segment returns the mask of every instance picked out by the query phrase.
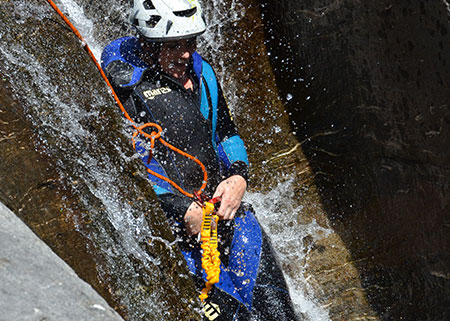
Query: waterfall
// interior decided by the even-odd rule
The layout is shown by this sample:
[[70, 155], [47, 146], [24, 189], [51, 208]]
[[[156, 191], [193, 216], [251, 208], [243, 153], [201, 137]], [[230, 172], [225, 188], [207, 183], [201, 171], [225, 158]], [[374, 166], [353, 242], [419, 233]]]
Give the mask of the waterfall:
[[[148, 237], [154, 237], [144, 221], [144, 215], [136, 216], [129, 204], [119, 197], [116, 188], [122, 183], [114, 178], [120, 168], [99, 164], [98, 160], [80, 151], [80, 157], [75, 161], [76, 173], [85, 179], [87, 189], [97, 200], [102, 207], [109, 224], [105, 226], [97, 225], [99, 231], [94, 237], [106, 255], [111, 273], [116, 273], [124, 276], [122, 283], [124, 291], [133, 291], [137, 285], [132, 282], [137, 276], [132, 274], [133, 258], [146, 263], [148, 268], [159, 264], [158, 259], [145, 252], [140, 245]], [[285, 273], [297, 312], [310, 320], [329, 320], [327, 311], [318, 305], [310, 293], [308, 283], [301, 273], [304, 254], [309, 248], [302, 243], [303, 236], [310, 235], [317, 239], [327, 236], [329, 231], [313, 223], [306, 225], [297, 225], [295, 218], [303, 209], [290, 207], [289, 202], [294, 197], [288, 177], [268, 194], [256, 193], [247, 193], [245, 200], [253, 204], [260, 222], [272, 240], [283, 269], [295, 266], [297, 274]], [[28, 112], [33, 123], [48, 136], [61, 137], [61, 142], [55, 147], [62, 151], [82, 148], [82, 142], [88, 139], [95, 139], [85, 131], [80, 123], [86, 118], [99, 116], [94, 112], [88, 116], [80, 110], [75, 99], [68, 101], [60, 99], [58, 89], [47, 85], [51, 76], [40, 64], [33, 54], [20, 47], [10, 46], [0, 41], [0, 54], [5, 62], [5, 69], [13, 75], [18, 68], [24, 69], [33, 78], [34, 88], [26, 93], [30, 103]], [[237, 1], [231, 1], [227, 6], [221, 1], [216, 0], [212, 3], [205, 3], [205, 9], [209, 27], [199, 44], [199, 51], [215, 61], [220, 66], [221, 72], [218, 77], [223, 86], [225, 94], [232, 110], [237, 104], [236, 89], [231, 80], [227, 80], [224, 75], [229, 71], [222, 57], [222, 43], [233, 40], [221, 36], [223, 28], [244, 17], [244, 12]], [[105, 27], [101, 24], [109, 17], [102, 17], [102, 13], [95, 14], [99, 19], [93, 20], [83, 9], [82, 0], [61, 0], [61, 8], [79, 30], [98, 59], [107, 41], [107, 35], [99, 40], [95, 33]], [[50, 116], [40, 114], [39, 106], [32, 103], [36, 93], [47, 96], [50, 103], [59, 110]], [[158, 305], [154, 302], [163, 302], [155, 292], [153, 302], [122, 302], [130, 306], [137, 305], [144, 307], [149, 314], [165, 310], [164, 304]], [[23, 17], [37, 10], [48, 12], [43, 3], [41, 8], [30, 10], [26, 1], [15, 1], [15, 8]], [[30, 86], [17, 77], [12, 81], [16, 93]], [[124, 6], [111, 2], [108, 13], [123, 10]], [[109, 240], [108, 228], [116, 231], [118, 240]], [[92, 104], [100, 104], [105, 102], [97, 100], [95, 93], [92, 93]], [[81, 200], [89, 207], [90, 200], [81, 196]], [[124, 128], [123, 135], [130, 135], [129, 131]], [[126, 160], [128, 156], [123, 151], [119, 151]], [[105, 164], [109, 161], [105, 155]], [[131, 318], [140, 319], [131, 314]], [[166, 244], [169, 249], [173, 244]], [[61, 175], [66, 176], [62, 170]], [[251, 142], [246, 143], [251, 147]], [[62, 169], [66, 164], [61, 164]]]

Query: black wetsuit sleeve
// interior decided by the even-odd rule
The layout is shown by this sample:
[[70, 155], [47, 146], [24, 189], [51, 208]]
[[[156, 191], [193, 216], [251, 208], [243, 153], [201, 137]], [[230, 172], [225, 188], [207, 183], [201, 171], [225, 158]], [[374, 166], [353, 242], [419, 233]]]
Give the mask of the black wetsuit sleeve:
[[[231, 113], [224, 97], [223, 92], [219, 84], [218, 86], [218, 100], [217, 115], [218, 119], [217, 122], [216, 133], [218, 137], [218, 143], [223, 142], [229, 138], [235, 136], [239, 136], [235, 125], [232, 119]], [[243, 161], [240, 160], [233, 162], [227, 171], [226, 176], [229, 177], [233, 175], [239, 175], [243, 177], [247, 182], [249, 177], [248, 165]], [[243, 153], [246, 153], [244, 148]]]
[[162, 208], [168, 217], [178, 222], [184, 222], [184, 216], [188, 208], [193, 201], [189, 198], [183, 196], [172, 194], [163, 194], [158, 196]]

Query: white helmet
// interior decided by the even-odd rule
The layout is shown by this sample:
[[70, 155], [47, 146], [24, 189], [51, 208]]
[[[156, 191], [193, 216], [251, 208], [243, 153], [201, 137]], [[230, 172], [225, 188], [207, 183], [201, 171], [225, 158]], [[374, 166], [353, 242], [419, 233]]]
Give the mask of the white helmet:
[[200, 5], [197, 0], [134, 0], [129, 19], [131, 24], [135, 26], [139, 33], [147, 39], [151, 41], [167, 41], [187, 38], [199, 35], [206, 30], [206, 24], [202, 17], [202, 11]]

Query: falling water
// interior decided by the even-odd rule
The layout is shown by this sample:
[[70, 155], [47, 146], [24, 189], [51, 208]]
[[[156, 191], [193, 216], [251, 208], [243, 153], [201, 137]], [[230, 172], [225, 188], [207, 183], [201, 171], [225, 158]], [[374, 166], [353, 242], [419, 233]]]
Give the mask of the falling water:
[[[326, 237], [329, 231], [320, 227], [314, 222], [307, 225], [298, 225], [295, 219], [302, 211], [302, 207], [294, 208], [288, 205], [294, 196], [291, 182], [288, 178], [267, 194], [253, 193], [247, 194], [245, 200], [253, 204], [256, 210], [259, 220], [271, 239], [283, 268], [295, 265], [301, 273], [293, 274], [284, 270], [297, 313], [309, 320], [329, 320], [327, 312], [317, 304], [311, 294], [310, 288], [301, 271], [305, 254], [309, 249], [302, 244], [302, 239], [307, 235], [315, 239]], [[113, 242], [107, 239], [108, 232], [98, 232], [97, 238], [107, 256], [111, 270], [119, 274], [133, 263], [127, 257], [135, 257], [149, 265], [158, 264], [157, 259], [148, 255], [139, 245], [141, 241], [152, 234], [144, 221], [143, 215], [137, 217], [128, 204], [118, 197], [114, 186], [120, 186], [121, 182], [115, 180], [115, 169], [111, 166], [103, 168], [96, 159], [86, 154], [80, 154], [77, 170], [80, 176], [91, 178], [86, 180], [88, 189], [101, 203], [112, 228], [118, 232], [120, 240]], [[12, 73], [19, 67], [26, 69], [32, 75], [34, 84], [38, 87], [37, 91], [46, 96], [53, 106], [60, 109], [50, 118], [42, 117], [37, 109], [29, 110], [31, 117], [41, 129], [53, 132], [55, 136], [63, 136], [58, 147], [63, 151], [66, 145], [82, 146], [81, 142], [93, 138], [87, 134], [79, 124], [82, 119], [88, 116], [80, 113], [76, 101], [59, 101], [58, 88], [51, 88], [47, 86], [49, 76], [32, 54], [19, 47], [7, 47], [2, 44], [0, 48], [1, 55], [6, 58], [5, 67]], [[225, 83], [224, 75], [228, 69], [223, 59], [221, 49], [224, 43], [233, 39], [223, 39], [221, 29], [243, 18], [245, 12], [235, 0], [226, 6], [218, 0], [213, 3], [205, 3], [209, 26], [199, 45], [199, 52], [208, 52], [208, 56], [215, 60], [222, 70], [219, 79], [223, 86], [231, 108], [237, 104], [236, 89], [232, 82]], [[101, 20], [91, 20], [83, 10], [82, 5], [72, 0], [61, 0], [61, 8], [80, 31], [98, 59], [105, 44], [105, 40], [95, 38], [95, 28], [100, 29]], [[26, 1], [16, 1], [15, 8], [23, 16], [38, 9], [28, 10]], [[129, 275], [124, 278], [123, 289], [131, 292], [137, 285], [132, 283], [135, 276]], [[148, 305], [151, 311], [165, 311], [165, 306], [156, 306], [154, 302], [163, 302], [155, 292], [155, 300]], [[18, 76], [13, 84], [17, 88], [27, 88], [26, 84], [21, 83]], [[113, 4], [109, 11], [123, 10], [123, 6]], [[36, 90], [26, 93], [32, 101]], [[92, 104], [101, 104], [97, 100], [94, 92]], [[98, 226], [99, 231], [108, 227]], [[35, 106], [31, 101], [30, 106]]]
[[294, 305], [296, 312], [301, 313], [306, 320], [316, 321], [321, 320], [329, 320], [327, 311], [321, 307], [316, 303], [312, 294], [313, 292], [302, 272], [307, 254], [312, 249], [302, 243], [305, 237], [310, 237], [315, 241], [325, 237], [332, 232], [321, 227], [314, 221], [309, 224], [303, 225], [297, 223], [297, 217], [302, 214], [303, 206], [295, 207], [291, 205], [295, 196], [293, 190], [293, 179], [288, 179], [279, 183], [273, 190], [266, 194], [258, 193], [249, 193], [244, 197], [244, 201], [252, 204], [254, 208], [260, 223], [270, 238], [284, 273]]

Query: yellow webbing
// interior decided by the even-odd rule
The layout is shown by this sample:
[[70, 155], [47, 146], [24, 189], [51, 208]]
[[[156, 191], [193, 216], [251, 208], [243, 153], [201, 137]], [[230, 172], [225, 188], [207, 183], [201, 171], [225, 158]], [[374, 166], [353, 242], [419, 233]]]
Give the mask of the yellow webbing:
[[[219, 252], [217, 249], [218, 242], [217, 241], [217, 230], [218, 216], [214, 214], [214, 204], [205, 201], [202, 211], [203, 211], [203, 220], [201, 230], [201, 241], [202, 243], [201, 248], [203, 249], [202, 258], [202, 266], [207, 275], [207, 280], [205, 284], [205, 287], [199, 296], [202, 302], [208, 297], [208, 293], [214, 284], [219, 282], [220, 270], [220, 263]], [[214, 221], [214, 226], [212, 226], [212, 221]]]

